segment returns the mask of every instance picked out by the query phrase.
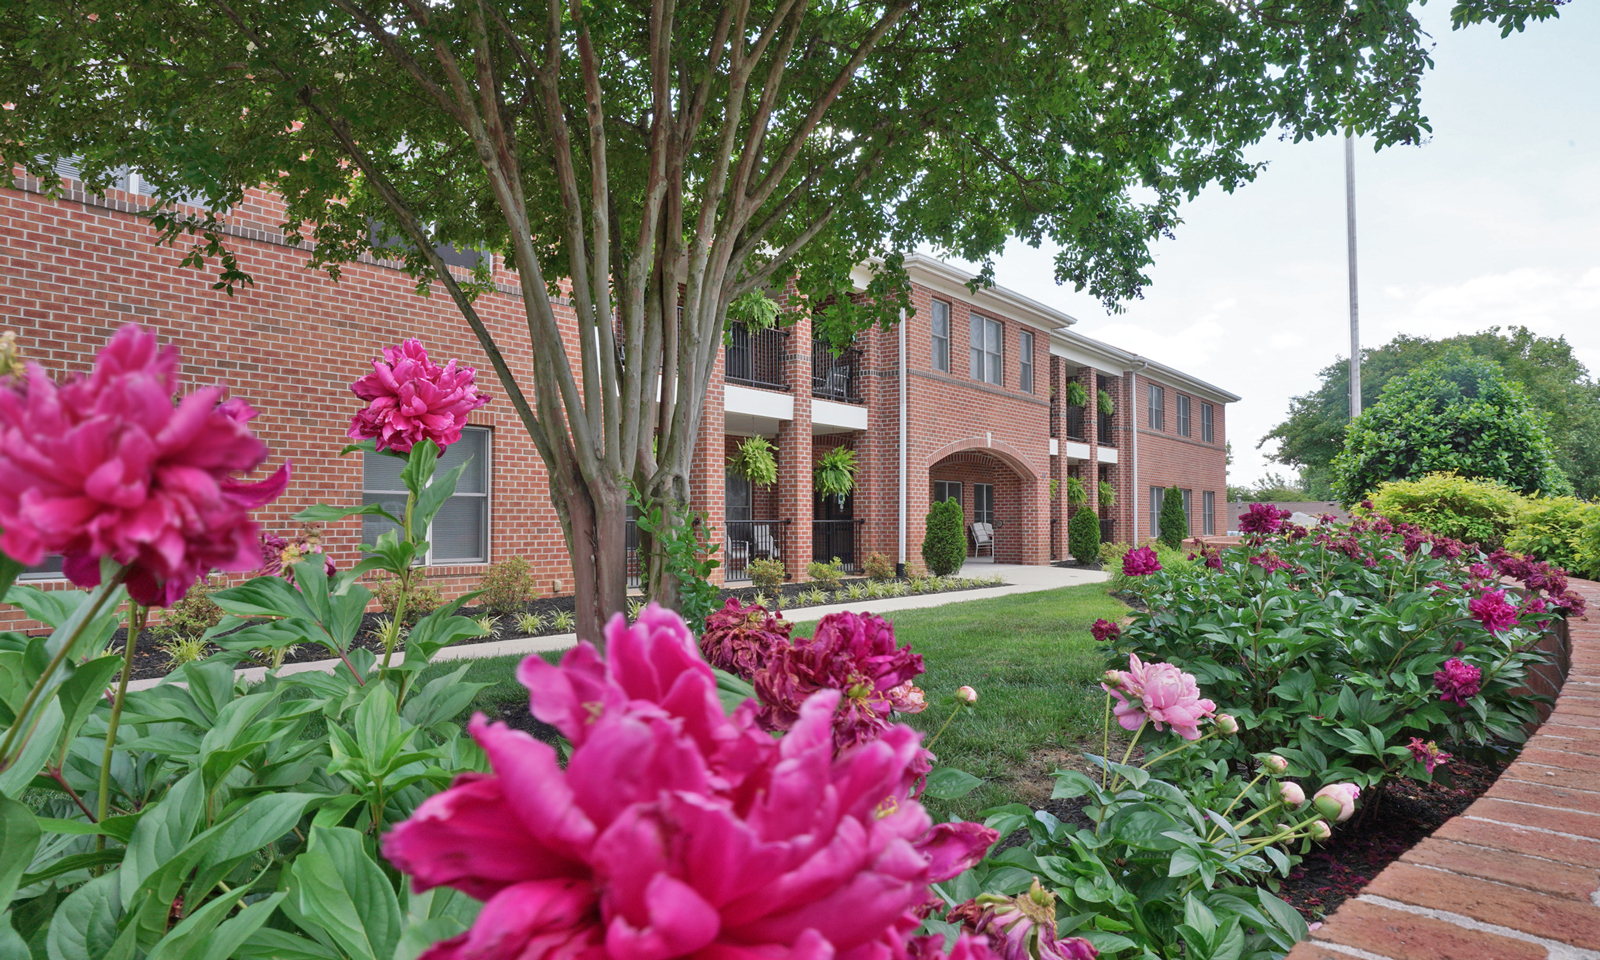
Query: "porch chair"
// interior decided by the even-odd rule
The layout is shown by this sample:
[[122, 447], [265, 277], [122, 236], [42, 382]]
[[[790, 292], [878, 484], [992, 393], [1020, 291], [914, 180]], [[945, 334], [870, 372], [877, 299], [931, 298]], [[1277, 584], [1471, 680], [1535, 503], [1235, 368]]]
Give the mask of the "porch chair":
[[983, 522], [975, 522], [969, 527], [974, 547], [974, 558], [980, 556], [982, 551], [987, 547], [991, 560], [994, 556], [994, 547], [993, 528], [991, 524]]

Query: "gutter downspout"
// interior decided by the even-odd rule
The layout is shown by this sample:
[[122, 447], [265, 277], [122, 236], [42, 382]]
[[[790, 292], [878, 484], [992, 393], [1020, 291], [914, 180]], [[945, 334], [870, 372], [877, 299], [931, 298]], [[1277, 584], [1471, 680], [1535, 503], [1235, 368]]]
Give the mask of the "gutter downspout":
[[1130, 371], [1130, 387], [1132, 407], [1130, 411], [1129, 426], [1132, 437], [1132, 498], [1132, 513], [1133, 527], [1131, 543], [1138, 544], [1140, 537], [1139, 510], [1140, 498], [1137, 413], [1137, 372], [1148, 368], [1149, 360], [1138, 358], [1136, 367]]
[[898, 368], [899, 407], [898, 470], [899, 474], [897, 576], [904, 576], [907, 552], [908, 443], [907, 432], [908, 406], [906, 313], [903, 307], [899, 312], [898, 337]]

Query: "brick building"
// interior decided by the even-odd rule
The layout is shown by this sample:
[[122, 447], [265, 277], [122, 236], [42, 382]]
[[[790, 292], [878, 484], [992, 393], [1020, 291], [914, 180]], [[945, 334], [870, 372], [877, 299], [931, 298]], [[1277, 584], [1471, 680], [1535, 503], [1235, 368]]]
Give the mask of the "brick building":
[[[1050, 482], [1079, 476], [1094, 502], [1097, 483], [1113, 484], [1117, 503], [1102, 523], [1106, 538], [1149, 537], [1157, 491], [1173, 485], [1192, 493], [1191, 532], [1222, 532], [1225, 515], [1224, 406], [1238, 397], [1150, 360], [1077, 334], [1068, 315], [999, 287], [971, 293], [964, 274], [932, 258], [911, 256], [914, 316], [893, 331], [871, 331], [843, 353], [813, 341], [808, 320], [752, 336], [737, 328], [712, 378], [694, 470], [695, 503], [724, 541], [725, 575], [737, 581], [752, 558], [775, 557], [798, 579], [813, 556], [858, 566], [873, 551], [900, 563], [919, 564], [924, 516], [933, 497], [960, 497], [968, 522], [992, 525], [995, 561], [1042, 564], [1065, 554], [1066, 504]], [[181, 348], [187, 383], [225, 382], [262, 413], [254, 425], [273, 451], [268, 470], [285, 458], [295, 463], [290, 489], [261, 518], [269, 531], [293, 535], [292, 514], [314, 502], [352, 504], [395, 497], [399, 480], [385, 458], [338, 457], [357, 400], [347, 389], [384, 345], [417, 336], [436, 357], [475, 365], [488, 394], [499, 390], [477, 343], [446, 296], [423, 297], [395, 263], [370, 259], [347, 265], [339, 282], [306, 267], [307, 251], [288, 245], [279, 229], [281, 207], [270, 194], [254, 193], [229, 215], [233, 250], [254, 283], [229, 295], [213, 288], [210, 274], [179, 266], [185, 251], [155, 245], [155, 232], [136, 213], [150, 201], [135, 174], [102, 196], [84, 193], [66, 168], [67, 195], [53, 200], [27, 177], [0, 191], [0, 328], [15, 328], [25, 355], [56, 371], [82, 371], [117, 327], [135, 320]], [[447, 461], [471, 455], [473, 463], [434, 526], [428, 573], [448, 595], [473, 587], [487, 564], [517, 554], [531, 561], [542, 593], [570, 592], [571, 574], [541, 461], [504, 399], [475, 412], [464, 441], [447, 452]], [[496, 288], [476, 305], [523, 384], [533, 379], [516, 279], [495, 259]], [[726, 456], [739, 441], [756, 434], [778, 447], [779, 482], [756, 490], [726, 473]], [[813, 494], [812, 463], [840, 444], [855, 448], [860, 466], [855, 493], [841, 501]], [[329, 525], [324, 542], [340, 565], [356, 559], [363, 536], [359, 520]], [[1066, 407], [1057, 399], [1073, 377], [1088, 389], [1088, 408]], [[1098, 416], [1093, 399], [1101, 389], [1113, 398], [1115, 413]], [[41, 584], [59, 582], [48, 563], [28, 576]], [[464, 270], [477, 254], [448, 253]]]

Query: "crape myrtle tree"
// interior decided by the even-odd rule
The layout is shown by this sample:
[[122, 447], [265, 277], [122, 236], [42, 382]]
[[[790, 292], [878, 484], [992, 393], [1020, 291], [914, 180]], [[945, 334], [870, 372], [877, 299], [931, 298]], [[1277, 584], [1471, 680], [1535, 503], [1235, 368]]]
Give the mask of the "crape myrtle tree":
[[[926, 245], [986, 264], [1011, 236], [1060, 246], [1055, 276], [1112, 304], [1139, 294], [1152, 241], [1178, 224], [1177, 205], [1209, 183], [1233, 190], [1256, 173], [1241, 151], [1274, 130], [1299, 139], [1352, 128], [1384, 145], [1416, 141], [1428, 128], [1418, 99], [1427, 43], [1406, 0], [1353, 5], [1179, 0], [1159, 5], [1118, 0], [898, 0], [869, 4], [823, 0], [622, 0], [618, 2], [475, 0], [12, 0], [0, 24], [0, 158], [48, 180], [54, 160], [73, 155], [90, 190], [133, 167], [157, 192], [151, 225], [227, 288], [249, 281], [227, 247], [226, 211], [262, 184], [285, 198], [287, 237], [314, 244], [309, 263], [332, 272], [366, 252], [402, 258], [421, 286], [443, 290], [472, 329], [545, 464], [574, 567], [580, 633], [596, 638], [602, 617], [623, 607], [626, 483], [671, 513], [685, 503], [700, 414], [730, 303], [794, 277], [821, 334], [838, 343], [909, 308], [907, 279], [894, 252]], [[499, 252], [518, 277], [534, 364], [531, 382], [517, 382], [473, 304], [488, 278], [453, 279], [436, 249], [444, 244]], [[1556, 0], [1461, 0], [1456, 25], [1492, 21], [1506, 33], [1556, 13]], [[849, 297], [852, 266], [881, 262], [866, 297]], [[578, 336], [559, 335], [557, 296], [570, 298]], [[672, 578], [651, 558], [655, 595], [671, 602]], [[203, 198], [209, 214], [174, 205], [180, 197]]]

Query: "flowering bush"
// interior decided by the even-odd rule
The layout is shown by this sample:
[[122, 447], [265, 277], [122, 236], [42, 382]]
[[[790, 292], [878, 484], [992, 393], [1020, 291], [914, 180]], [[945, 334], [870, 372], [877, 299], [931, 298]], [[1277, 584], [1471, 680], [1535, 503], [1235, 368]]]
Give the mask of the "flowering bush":
[[[1487, 745], [1496, 738], [1520, 743], [1540, 701], [1522, 689], [1530, 666], [1542, 659], [1533, 647], [1546, 620], [1582, 608], [1559, 569], [1501, 552], [1486, 557], [1453, 540], [1372, 514], [1345, 525], [1322, 523], [1312, 531], [1280, 523], [1276, 532], [1265, 532], [1276, 518], [1262, 511], [1251, 542], [1221, 551], [1215, 565], [1193, 565], [1140, 577], [1140, 589], [1151, 608], [1109, 641], [1117, 652], [1164, 657], [1217, 693], [1217, 708], [1236, 717], [1241, 729], [1238, 739], [1208, 744], [1211, 755], [1247, 770], [1255, 753], [1275, 749], [1290, 761], [1290, 773], [1317, 784], [1349, 780], [1364, 788], [1393, 773], [1427, 779], [1439, 766], [1437, 755], [1417, 754], [1407, 745], [1411, 740]], [[1522, 580], [1520, 595], [1501, 587], [1502, 575]]]

